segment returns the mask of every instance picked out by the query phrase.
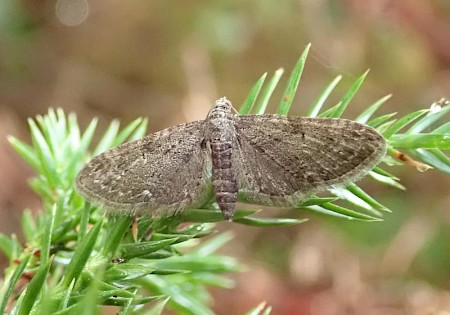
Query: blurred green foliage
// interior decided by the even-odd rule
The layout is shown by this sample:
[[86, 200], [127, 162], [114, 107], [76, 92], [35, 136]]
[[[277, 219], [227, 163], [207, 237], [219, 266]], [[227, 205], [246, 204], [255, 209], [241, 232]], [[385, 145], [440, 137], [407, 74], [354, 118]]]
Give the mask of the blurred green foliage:
[[[218, 249], [231, 238], [229, 234], [220, 234], [200, 244], [195, 240], [209, 235], [214, 231], [209, 223], [223, 220], [220, 211], [210, 208], [188, 210], [174, 217], [137, 218], [108, 216], [104, 217], [98, 208], [87, 203], [73, 189], [73, 180], [88, 156], [97, 122], [93, 120], [83, 133], [79, 129], [76, 116], [59, 109], [29, 121], [32, 138], [32, 146], [10, 136], [10, 142], [20, 155], [39, 173], [29, 184], [42, 199], [45, 211], [39, 214], [35, 221], [27, 210], [23, 215], [22, 228], [27, 241], [24, 247], [14, 237], [0, 236], [0, 247], [10, 260], [10, 266], [5, 271], [5, 280], [1, 293], [1, 309], [5, 310], [8, 300], [17, 298], [12, 310], [13, 314], [63, 313], [93, 311], [97, 304], [120, 306], [122, 314], [139, 314], [141, 304], [158, 300], [150, 311], [159, 313], [165, 303], [180, 314], [213, 314], [209, 306], [211, 299], [206, 290], [208, 286], [231, 288], [233, 283], [219, 274], [241, 270], [235, 259], [215, 254]], [[450, 132], [448, 124], [441, 125], [424, 134], [423, 130], [428, 129], [446, 114], [450, 107], [445, 100], [428, 110], [422, 110], [397, 119], [390, 115], [370, 119], [382, 102], [377, 102], [356, 119], [367, 121], [385, 135], [390, 144], [389, 155], [385, 158], [386, 162], [395, 165], [401, 164], [395, 161], [396, 147], [405, 147], [419, 158], [425, 160], [439, 170], [446, 172], [450, 169], [450, 159], [441, 158], [449, 144]], [[386, 208], [353, 183], [344, 188], [330, 190], [335, 196], [328, 198], [312, 197], [297, 207], [336, 217], [364, 221], [378, 221]], [[92, 152], [96, 155], [127, 140], [138, 139], [144, 135], [147, 123], [146, 119], [137, 119], [120, 131], [118, 121], [113, 121]], [[264, 85], [266, 74], [255, 84], [241, 108], [241, 113], [263, 112], [277, 83], [280, 72], [276, 72], [268, 84]], [[364, 73], [348, 90], [336, 105], [321, 112], [321, 108], [337, 81], [327, 87], [308, 112], [327, 117], [340, 117], [360, 87], [367, 73]], [[287, 114], [295, 96], [309, 49], [308, 45], [292, 72], [283, 94], [277, 113]], [[280, 226], [302, 223], [305, 219], [287, 218], [255, 218], [253, 210], [237, 210], [235, 222], [259, 227]], [[372, 173], [375, 180], [395, 187], [396, 178], [377, 166]], [[26, 273], [34, 274], [24, 290], [16, 298], [13, 294], [17, 281]], [[252, 312], [266, 314], [271, 310], [257, 307]], [[358, 224], [346, 228], [358, 236]], [[152, 294], [147, 297], [142, 289]]]

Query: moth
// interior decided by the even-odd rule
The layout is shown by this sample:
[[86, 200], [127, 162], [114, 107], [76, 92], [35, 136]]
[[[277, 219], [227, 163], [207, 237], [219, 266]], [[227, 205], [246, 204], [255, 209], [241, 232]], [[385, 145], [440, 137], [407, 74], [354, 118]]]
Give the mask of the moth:
[[239, 191], [243, 192], [247, 202], [256, 204], [281, 207], [294, 207], [311, 195], [338, 185], [344, 185], [362, 178], [382, 159], [386, 152], [386, 141], [377, 131], [370, 127], [347, 119], [294, 117], [271, 114], [261, 115], [236, 115], [230, 101], [223, 97], [217, 100], [205, 119], [171, 127], [109, 150], [95, 157], [83, 167], [77, 177], [75, 186], [79, 193], [92, 203], [99, 204], [111, 211], [121, 214], [134, 215], [138, 213], [153, 215], [172, 215], [189, 208], [201, 205], [212, 187], [216, 201], [226, 220], [232, 221]]

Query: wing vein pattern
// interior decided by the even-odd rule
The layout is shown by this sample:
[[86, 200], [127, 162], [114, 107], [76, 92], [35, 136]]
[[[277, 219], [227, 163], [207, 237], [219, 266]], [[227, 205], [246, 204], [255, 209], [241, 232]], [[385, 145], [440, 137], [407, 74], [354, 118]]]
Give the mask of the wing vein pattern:
[[368, 173], [374, 166], [380, 162], [386, 151], [386, 142], [373, 128], [345, 119], [309, 118], [272, 115], [247, 115], [235, 117], [235, 124], [237, 141], [234, 150], [234, 162], [238, 171], [238, 184], [247, 201], [258, 204], [273, 206], [295, 206], [301, 201], [313, 194], [327, 189], [334, 185], [344, 185], [359, 179]]
[[133, 215], [145, 211], [153, 215], [160, 214], [170, 215], [201, 202], [209, 192], [210, 182], [211, 159], [204, 144], [204, 121], [197, 121], [168, 128], [149, 135], [142, 139], [122, 144], [120, 150], [111, 149], [93, 158], [81, 172], [77, 178], [76, 185], [79, 192], [90, 200], [95, 200], [106, 208], [120, 213]]

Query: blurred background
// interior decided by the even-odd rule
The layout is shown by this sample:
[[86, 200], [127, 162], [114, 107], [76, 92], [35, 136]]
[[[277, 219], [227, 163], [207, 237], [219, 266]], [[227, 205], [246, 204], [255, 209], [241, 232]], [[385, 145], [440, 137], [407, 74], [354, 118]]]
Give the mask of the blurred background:
[[[378, 0], [368, 1], [294, 0], [280, 1], [258, 0], [239, 1], [85, 0], [1, 0], [0, 8], [0, 231], [6, 234], [19, 233], [21, 212], [25, 208], [39, 210], [39, 201], [27, 186], [27, 179], [34, 173], [11, 149], [6, 139], [9, 134], [29, 141], [27, 118], [46, 113], [49, 107], [59, 107], [77, 113], [82, 128], [95, 116], [100, 118], [99, 132], [115, 117], [125, 124], [140, 116], [149, 117], [151, 132], [176, 124], [204, 118], [215, 99], [225, 95], [238, 107], [261, 73], [283, 67], [289, 72], [307, 44], [311, 41], [312, 47], [292, 113], [301, 115], [335, 76], [343, 74], [344, 78], [326, 105], [332, 106], [356, 78], [369, 68], [371, 72], [345, 115], [350, 118], [384, 95], [394, 93], [381, 112], [398, 112], [402, 115], [430, 105], [450, 93], [450, 2], [443, 0]], [[238, 258], [248, 266], [246, 272], [230, 275], [236, 282], [235, 290], [213, 289], [214, 309], [220, 314], [241, 314], [264, 300], [273, 307], [273, 314], [450, 314], [450, 176], [432, 170], [422, 174], [409, 166], [386, 168], [398, 176], [408, 191], [397, 191], [363, 179], [361, 185], [392, 211], [381, 223], [357, 223], [298, 213], [298, 217], [311, 217], [307, 224], [286, 228], [254, 228], [226, 223], [218, 224], [218, 230], [232, 230], [235, 237], [222, 252]], [[267, 211], [268, 216], [287, 216], [285, 211]], [[274, 110], [278, 100], [274, 97], [269, 112]]]

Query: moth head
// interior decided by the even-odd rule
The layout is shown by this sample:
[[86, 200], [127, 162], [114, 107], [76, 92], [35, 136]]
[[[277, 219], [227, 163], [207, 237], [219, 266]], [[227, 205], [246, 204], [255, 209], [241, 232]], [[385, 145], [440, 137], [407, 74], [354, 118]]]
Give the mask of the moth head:
[[227, 110], [231, 109], [232, 105], [232, 104], [226, 97], [222, 97], [215, 101], [214, 108], [219, 108]]
[[230, 112], [232, 107], [232, 103], [225, 97], [222, 97], [215, 101], [214, 105], [211, 109], [208, 114], [208, 117], [221, 116], [220, 113], [228, 113]]

